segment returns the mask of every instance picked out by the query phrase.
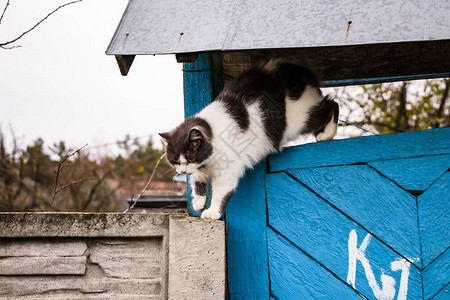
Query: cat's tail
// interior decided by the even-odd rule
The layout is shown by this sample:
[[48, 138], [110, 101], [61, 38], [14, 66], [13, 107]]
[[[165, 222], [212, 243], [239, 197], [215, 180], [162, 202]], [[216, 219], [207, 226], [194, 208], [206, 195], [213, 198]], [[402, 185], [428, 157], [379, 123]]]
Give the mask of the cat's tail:
[[316, 111], [315, 109], [314, 113], [321, 117], [319, 117], [323, 122], [317, 129], [314, 133], [317, 141], [322, 141], [331, 140], [335, 135], [337, 130], [337, 126], [339, 115], [339, 108], [338, 104], [333, 99], [326, 95]]

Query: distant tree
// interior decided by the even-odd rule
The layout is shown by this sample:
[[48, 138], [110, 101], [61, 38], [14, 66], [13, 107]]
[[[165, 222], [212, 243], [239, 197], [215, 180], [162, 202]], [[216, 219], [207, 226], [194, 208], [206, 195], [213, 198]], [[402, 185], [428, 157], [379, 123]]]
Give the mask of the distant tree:
[[63, 141], [58, 142], [60, 143], [54, 143], [53, 146], [49, 147], [49, 150], [61, 160], [62, 160], [74, 150], [75, 149], [69, 148], [67, 148], [66, 143]]
[[[105, 160], [103, 164], [115, 165], [115, 170], [112, 175], [119, 183], [119, 187], [124, 187], [130, 190], [135, 190], [142, 186], [149, 178], [156, 164], [156, 161], [163, 155], [164, 151], [155, 147], [151, 136], [146, 143], [140, 143], [139, 139], [132, 139], [128, 134], [124, 140], [117, 142], [119, 148], [123, 150], [125, 156], [119, 155], [112, 160]], [[163, 181], [167, 182], [171, 180], [174, 174], [170, 172], [172, 168], [164, 159], [158, 167], [158, 171], [155, 175], [153, 181]]]
[[446, 79], [434, 79], [421, 82], [400, 82], [377, 84], [346, 88], [339, 88], [335, 89], [335, 97], [339, 99], [343, 114], [343, 118], [359, 126], [371, 126], [381, 134], [390, 133], [420, 130], [450, 126], [450, 109], [448, 101], [449, 96], [450, 78]]
[[[128, 136], [119, 143], [124, 150], [123, 154], [116, 157], [103, 157], [98, 160], [91, 159], [83, 147], [74, 152], [62, 141], [47, 149], [43, 140], [38, 139], [24, 149], [19, 148], [12, 132], [14, 146], [12, 151], [8, 151], [6, 146], [7, 142], [4, 134], [0, 127], [0, 211], [115, 211], [118, 197], [117, 188], [140, 189], [146, 183], [157, 161], [164, 152], [160, 149], [154, 147], [152, 139], [140, 144], [139, 139], [133, 139]], [[173, 174], [168, 174], [170, 167], [164, 160], [159, 167], [154, 180], [159, 181], [170, 181]], [[109, 184], [108, 179], [113, 179], [118, 182], [119, 186]], [[54, 190], [59, 190], [55, 198]], [[59, 180], [55, 185], [55, 178]]]
[[[22, 177], [23, 179], [28, 178], [32, 180], [32, 190], [30, 202], [26, 206], [31, 210], [35, 209], [48, 203], [47, 197], [49, 193], [45, 194], [51, 187], [53, 183], [53, 175], [49, 171], [53, 169], [54, 165], [49, 156], [44, 153], [44, 141], [40, 138], [34, 141], [33, 145], [27, 147], [27, 148], [23, 153], [23, 168]], [[38, 203], [39, 200], [47, 203]]]

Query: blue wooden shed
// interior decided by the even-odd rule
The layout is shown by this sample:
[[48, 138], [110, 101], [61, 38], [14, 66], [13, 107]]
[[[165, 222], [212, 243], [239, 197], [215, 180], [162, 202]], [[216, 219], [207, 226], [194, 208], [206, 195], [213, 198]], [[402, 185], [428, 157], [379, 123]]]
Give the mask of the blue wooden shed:
[[[450, 299], [450, 127], [433, 130], [314, 143], [288, 148], [247, 172], [227, 208], [225, 220], [227, 225], [227, 243], [228, 295], [232, 299]], [[332, 86], [450, 76], [450, 2], [446, 0], [404, 0], [382, 1], [345, 0], [320, 2], [307, 0], [218, 1], [130, 0], [106, 54], [115, 55], [123, 75], [127, 74], [135, 55], [175, 54], [178, 61], [184, 63], [185, 116], [193, 115], [214, 99], [225, 83], [256, 62], [279, 58], [304, 65], [314, 70], [325, 86]]]

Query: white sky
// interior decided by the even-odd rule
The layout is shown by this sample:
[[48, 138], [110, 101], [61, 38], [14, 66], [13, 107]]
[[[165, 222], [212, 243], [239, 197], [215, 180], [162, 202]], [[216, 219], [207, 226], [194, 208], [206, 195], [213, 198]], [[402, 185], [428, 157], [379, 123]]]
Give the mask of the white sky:
[[[65, 7], [51, 16], [38, 27], [16, 43], [20, 48], [8, 50], [0, 49], [0, 124], [5, 134], [9, 135], [9, 123], [13, 127], [22, 146], [26, 146], [38, 137], [42, 137], [48, 146], [63, 139], [70, 147], [79, 147], [87, 143], [91, 146], [114, 142], [129, 134], [133, 137], [143, 136], [171, 129], [183, 120], [182, 65], [177, 63], [174, 56], [137, 56], [127, 77], [121, 76], [114, 57], [105, 55], [105, 51], [129, 0], [84, 0], [83, 2]], [[11, 40], [32, 26], [54, 9], [69, 0], [10, 0], [10, 4], [0, 27], [0, 43]], [[7, 0], [0, 0], [1, 13]]]
[[[0, 125], [6, 135], [10, 138], [9, 125], [14, 128], [20, 146], [25, 147], [41, 136], [48, 146], [63, 139], [71, 148], [78, 148], [88, 143], [90, 147], [111, 143], [110, 147], [94, 148], [99, 156], [115, 150], [114, 142], [123, 139], [127, 133], [132, 137], [140, 137], [171, 129], [180, 123], [183, 119], [182, 65], [176, 62], [174, 55], [160, 56], [137, 56], [127, 77], [121, 76], [115, 58], [104, 54], [129, 0], [82, 0], [84, 1], [63, 8], [51, 16], [39, 26], [16, 43], [20, 48], [8, 50], [0, 49]], [[71, 0], [10, 0], [10, 5], [0, 26], [0, 42], [10, 41], [31, 27], [57, 7]], [[352, 128], [342, 127], [338, 130], [337, 138], [347, 136]], [[0, 0], [0, 14], [8, 1]]]

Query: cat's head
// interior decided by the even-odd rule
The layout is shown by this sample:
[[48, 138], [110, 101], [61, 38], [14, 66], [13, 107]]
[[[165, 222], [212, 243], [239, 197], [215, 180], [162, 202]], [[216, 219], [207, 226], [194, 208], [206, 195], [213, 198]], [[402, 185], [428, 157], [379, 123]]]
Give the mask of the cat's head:
[[209, 125], [206, 121], [200, 118], [189, 118], [172, 131], [158, 134], [166, 141], [166, 158], [179, 174], [193, 174], [199, 169], [206, 166], [206, 161], [212, 154], [213, 148], [211, 143], [212, 133], [211, 127]]

